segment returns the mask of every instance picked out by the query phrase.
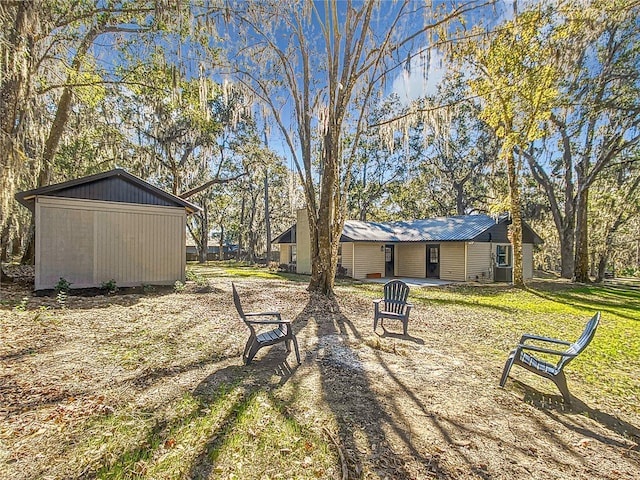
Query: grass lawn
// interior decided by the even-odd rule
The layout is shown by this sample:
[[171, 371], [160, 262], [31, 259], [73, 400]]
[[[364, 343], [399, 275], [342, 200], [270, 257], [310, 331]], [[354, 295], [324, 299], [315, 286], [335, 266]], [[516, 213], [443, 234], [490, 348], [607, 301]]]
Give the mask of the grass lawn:
[[[185, 289], [93, 297], [30, 297], [24, 288], [13, 286], [0, 292], [0, 479], [63, 478], [238, 478], [585, 478], [639, 478], [640, 406], [640, 335], [640, 290], [629, 285], [577, 286], [557, 281], [533, 281], [525, 291], [498, 284], [413, 288], [409, 337], [402, 337], [400, 325], [387, 325], [389, 331], [372, 332], [372, 299], [380, 296], [382, 285], [339, 280], [336, 303], [306, 293], [307, 277], [212, 261], [206, 265], [189, 264], [189, 281]], [[603, 316], [594, 341], [566, 370], [574, 405], [566, 409], [552, 383], [515, 366], [504, 390], [497, 387], [504, 360], [523, 332], [572, 340], [578, 337], [586, 321], [598, 310]], [[261, 350], [251, 366], [243, 366], [240, 358], [247, 332], [234, 311], [229, 282], [236, 282], [246, 311], [279, 309], [285, 318], [292, 319], [303, 357], [301, 366], [279, 346]]]

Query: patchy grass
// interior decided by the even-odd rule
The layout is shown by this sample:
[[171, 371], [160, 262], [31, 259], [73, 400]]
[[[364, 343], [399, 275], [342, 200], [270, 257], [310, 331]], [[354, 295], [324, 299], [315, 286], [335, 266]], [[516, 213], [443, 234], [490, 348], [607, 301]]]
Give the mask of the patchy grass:
[[501, 358], [515, 346], [522, 333], [534, 333], [544, 336], [572, 341], [577, 339], [582, 332], [587, 320], [598, 311], [602, 311], [602, 319], [595, 338], [583, 353], [566, 368], [574, 385], [576, 379], [580, 379], [579, 389], [591, 391], [592, 395], [611, 399], [618, 407], [640, 412], [637, 401], [640, 397], [639, 383], [634, 373], [640, 371], [640, 337], [637, 333], [640, 321], [640, 289], [624, 286], [568, 286], [551, 283], [534, 283], [524, 290], [495, 285], [481, 286], [451, 286], [441, 289], [421, 289], [412, 291], [412, 301], [423, 304], [460, 309], [461, 321], [473, 310], [475, 318], [483, 317], [478, 326], [483, 325], [482, 341], [477, 344], [477, 349]]
[[[305, 288], [308, 277], [213, 261], [208, 265], [190, 264], [192, 284], [206, 280], [209, 290], [68, 298], [63, 309], [53, 297], [32, 297], [18, 287], [0, 292], [0, 480], [37, 478], [182, 479], [340, 478], [345, 471], [350, 478], [637, 478], [640, 473], [639, 391], [640, 347], [638, 329], [640, 291], [624, 286], [575, 286], [551, 282], [532, 283], [525, 291], [497, 285], [413, 288], [409, 337], [403, 337], [392, 321], [384, 334], [372, 332], [372, 297], [379, 297], [383, 286], [347, 280], [337, 282], [336, 304], [310, 295]], [[515, 368], [505, 390], [496, 387], [506, 355], [524, 332], [575, 340], [591, 315], [602, 310], [602, 323], [591, 346], [568, 367], [569, 388], [583, 407], [565, 410], [552, 383]], [[248, 332], [235, 313], [230, 293], [230, 280], [237, 282], [247, 311], [276, 308], [293, 321], [303, 359], [302, 366], [294, 366], [281, 345], [261, 351], [252, 366], [241, 365], [240, 355]], [[531, 448], [523, 452], [516, 438], [527, 438]]]

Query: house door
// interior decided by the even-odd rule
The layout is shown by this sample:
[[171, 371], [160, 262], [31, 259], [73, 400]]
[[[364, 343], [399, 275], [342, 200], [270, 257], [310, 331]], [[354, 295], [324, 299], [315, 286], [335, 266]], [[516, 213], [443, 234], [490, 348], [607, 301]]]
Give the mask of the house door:
[[385, 245], [385, 277], [394, 277], [394, 245]]
[[440, 276], [440, 244], [427, 244], [426, 249], [427, 258], [426, 259], [426, 278], [434, 278], [438, 279]]

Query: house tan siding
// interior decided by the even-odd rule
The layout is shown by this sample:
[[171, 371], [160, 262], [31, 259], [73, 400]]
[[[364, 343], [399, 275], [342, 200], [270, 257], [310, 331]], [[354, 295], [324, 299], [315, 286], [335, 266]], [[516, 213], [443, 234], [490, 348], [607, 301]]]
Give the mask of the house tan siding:
[[279, 263], [282, 264], [288, 264], [290, 261], [291, 249], [291, 245], [289, 244], [281, 244], [279, 245], [280, 249], [280, 254], [279, 252], [280, 258]]
[[529, 279], [533, 278], [533, 244], [529, 243], [523, 243], [523, 276], [525, 279]]
[[424, 243], [411, 243], [407, 244], [396, 244], [395, 249], [395, 272], [396, 276], [405, 277], [423, 278], [426, 277], [426, 247]]
[[296, 258], [297, 256], [296, 272], [302, 274], [311, 274], [310, 234], [308, 216], [305, 209], [300, 209], [297, 213], [296, 236]]
[[104, 282], [114, 280], [118, 286], [133, 286], [145, 284], [172, 284], [177, 280], [184, 281], [186, 211], [181, 207], [167, 207], [53, 197], [37, 197], [36, 202], [36, 290], [55, 287], [61, 277], [72, 283], [72, 288], [98, 287]]
[[366, 278], [366, 275], [370, 273], [379, 273], [384, 277], [385, 269], [385, 264], [384, 243], [362, 243], [354, 243], [354, 250], [353, 273], [352, 277], [356, 279], [361, 279]]
[[444, 280], [459, 281], [465, 281], [465, 242], [442, 242], [440, 245], [440, 279]]
[[341, 265], [347, 270], [347, 276], [353, 277], [354, 267], [354, 243], [348, 242], [350, 243], [341, 243], [342, 253]]
[[469, 242], [467, 245], [467, 280], [473, 281], [478, 280], [488, 280], [492, 278], [492, 268], [493, 264], [492, 253], [492, 244], [484, 242]]

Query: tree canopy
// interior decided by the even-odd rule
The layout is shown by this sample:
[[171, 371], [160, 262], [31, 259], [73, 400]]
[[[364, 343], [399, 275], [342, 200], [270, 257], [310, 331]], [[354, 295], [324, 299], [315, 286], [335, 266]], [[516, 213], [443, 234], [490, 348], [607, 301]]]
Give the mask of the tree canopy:
[[509, 6], [476, 0], [430, 5], [418, 1], [230, 2], [73, 2], [58, 0], [51, 2], [22, 1], [0, 3], [0, 233], [3, 263], [32, 250], [30, 217], [13, 199], [16, 192], [120, 166], [175, 194], [198, 202], [203, 208], [188, 224], [203, 261], [210, 241], [235, 243], [244, 258], [272, 260], [270, 238], [293, 223], [298, 209], [305, 207], [310, 226], [312, 267], [309, 289], [332, 296], [340, 239], [345, 219], [389, 220], [509, 210], [514, 253], [514, 283], [521, 284], [521, 221], [526, 221], [543, 232], [546, 243], [536, 255], [536, 264], [580, 281], [602, 278], [611, 260], [630, 269], [640, 268], [640, 249], [637, 244], [640, 120], [639, 7], [630, 1], [591, 0], [578, 6], [565, 0]]

